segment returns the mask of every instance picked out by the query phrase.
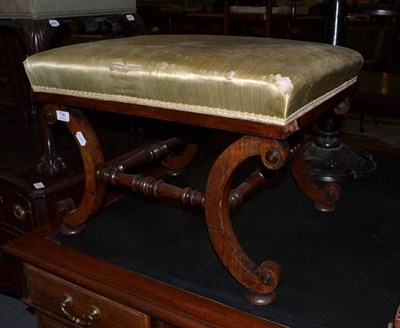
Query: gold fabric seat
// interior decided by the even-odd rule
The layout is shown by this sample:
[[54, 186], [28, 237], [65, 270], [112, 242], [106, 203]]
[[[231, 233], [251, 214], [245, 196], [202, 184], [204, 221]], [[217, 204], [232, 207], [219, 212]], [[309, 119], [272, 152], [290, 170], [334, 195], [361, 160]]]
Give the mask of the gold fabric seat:
[[59, 48], [33, 55], [25, 61], [25, 66], [33, 91], [151, 106], [179, 111], [199, 113], [279, 125], [285, 125], [309, 111], [355, 82], [363, 61], [361, 55], [350, 49], [329, 45], [288, 40], [223, 36], [200, 36], [160, 35], [108, 40]]

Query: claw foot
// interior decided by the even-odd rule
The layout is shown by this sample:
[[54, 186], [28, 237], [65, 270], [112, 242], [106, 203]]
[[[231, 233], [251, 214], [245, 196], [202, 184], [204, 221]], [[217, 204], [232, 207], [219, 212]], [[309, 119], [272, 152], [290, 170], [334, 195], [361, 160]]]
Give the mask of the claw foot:
[[39, 173], [45, 176], [52, 177], [61, 175], [65, 170], [67, 167], [63, 160], [60, 156], [54, 155], [50, 156], [48, 155], [44, 155], [40, 160], [37, 169]]

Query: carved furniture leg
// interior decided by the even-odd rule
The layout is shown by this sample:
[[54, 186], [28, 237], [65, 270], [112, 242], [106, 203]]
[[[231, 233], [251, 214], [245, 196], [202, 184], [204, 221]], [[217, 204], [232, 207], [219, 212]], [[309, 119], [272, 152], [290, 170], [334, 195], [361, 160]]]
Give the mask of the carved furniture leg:
[[286, 143], [282, 143], [269, 139], [265, 139], [257, 137], [245, 136], [235, 142], [226, 149], [215, 162], [207, 182], [205, 200], [205, 215], [210, 237], [215, 250], [220, 259], [237, 281], [247, 288], [246, 296], [249, 301], [256, 305], [266, 305], [272, 302], [275, 297], [274, 291], [278, 285], [281, 277], [281, 270], [280, 265], [272, 261], [266, 261], [259, 266], [249, 258], [241, 247], [232, 227], [229, 204], [229, 194], [232, 175], [236, 168], [246, 159], [255, 156], [261, 156], [264, 165], [269, 169], [274, 170], [278, 169], [284, 165], [289, 154], [289, 148]]
[[42, 144], [42, 154], [38, 163], [37, 168], [38, 172], [46, 176], [58, 176], [66, 169], [66, 165], [60, 156], [58, 156], [55, 149], [55, 145], [53, 133], [52, 129], [47, 125], [56, 122], [53, 118], [53, 111], [48, 111], [44, 108], [39, 111], [39, 124], [40, 140]]
[[23, 43], [26, 49], [28, 55], [32, 55], [39, 52], [44, 51], [49, 49], [50, 42], [54, 34], [54, 28], [50, 25], [49, 20], [33, 20], [30, 19], [26, 20], [19, 20], [15, 21], [15, 28], [19, 37]]
[[[27, 54], [32, 55], [39, 52], [47, 50], [50, 48], [50, 44], [55, 32], [55, 28], [50, 25], [49, 20], [40, 20], [28, 19], [26, 20], [18, 20], [14, 23], [16, 32], [18, 36], [25, 48]], [[61, 157], [56, 154], [56, 150], [54, 144], [53, 135], [50, 127], [48, 126], [47, 121], [46, 114], [39, 113], [38, 118], [39, 122], [40, 136], [42, 140], [43, 148], [43, 154], [40, 159], [37, 168], [40, 173], [46, 176], [58, 176], [67, 168]], [[35, 105], [32, 103], [30, 104], [32, 116], [35, 116], [37, 109]]]
[[78, 146], [83, 161], [85, 178], [84, 193], [80, 204], [77, 209], [73, 206], [67, 212], [64, 217], [61, 231], [65, 234], [78, 234], [83, 228], [83, 224], [87, 219], [97, 212], [103, 202], [105, 194], [105, 182], [97, 179], [97, 170], [104, 165], [104, 161], [103, 156], [99, 142], [90, 124], [84, 116], [79, 110], [70, 108], [66, 109], [64, 106], [54, 105], [46, 105], [45, 109], [47, 118], [54, 121], [59, 117], [64, 123], [73, 136]]

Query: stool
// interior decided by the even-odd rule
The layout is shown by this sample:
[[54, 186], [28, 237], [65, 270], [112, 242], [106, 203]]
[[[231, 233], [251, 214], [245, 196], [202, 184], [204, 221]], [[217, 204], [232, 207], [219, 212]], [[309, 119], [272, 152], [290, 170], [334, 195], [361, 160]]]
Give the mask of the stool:
[[[335, 183], [321, 185], [312, 179], [305, 168], [302, 147], [302, 137], [308, 124], [325, 111], [337, 108], [342, 114], [348, 103], [347, 98], [354, 92], [358, 73], [363, 63], [361, 55], [350, 49], [329, 45], [286, 40], [244, 37], [159, 35], [108, 40], [54, 49], [31, 56], [25, 62], [25, 68], [33, 88], [35, 100], [45, 104], [43, 110], [49, 122], [63, 121], [74, 137], [83, 157], [85, 176], [85, 190], [80, 206], [71, 205], [64, 217], [62, 231], [67, 234], [79, 233], [87, 221], [101, 208], [107, 183], [114, 185], [124, 185], [139, 193], [178, 200], [187, 205], [203, 207], [209, 234], [217, 255], [235, 279], [246, 288], [246, 298], [254, 304], [265, 305], [273, 301], [281, 276], [281, 269], [278, 263], [270, 260], [258, 265], [242, 249], [231, 224], [231, 211], [240, 205], [245, 196], [263, 183], [264, 177], [258, 169], [235, 189], [231, 188], [231, 180], [237, 168], [250, 157], [258, 157], [267, 170], [277, 170], [287, 165], [300, 188], [314, 203], [318, 211], [333, 211], [341, 190]], [[182, 168], [190, 162], [197, 147], [182, 137], [175, 137], [153, 145], [111, 165], [105, 165], [99, 143], [83, 113], [85, 109], [105, 111], [234, 132], [237, 137], [219, 156], [212, 167], [204, 193], [190, 188], [180, 188], [153, 177], [126, 173], [127, 169], [138, 169], [148, 162], [158, 160], [166, 167]], [[179, 156], [168, 158], [171, 150], [187, 145]]]

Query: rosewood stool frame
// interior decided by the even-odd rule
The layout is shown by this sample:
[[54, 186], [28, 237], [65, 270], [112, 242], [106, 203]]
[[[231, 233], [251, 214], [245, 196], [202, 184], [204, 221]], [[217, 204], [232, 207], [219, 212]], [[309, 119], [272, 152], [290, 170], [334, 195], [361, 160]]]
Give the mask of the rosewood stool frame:
[[[209, 115], [182, 112], [160, 108], [44, 93], [35, 93], [35, 100], [45, 104], [42, 110], [49, 124], [55, 123], [59, 114], [66, 115], [68, 119], [63, 120], [76, 141], [83, 160], [85, 179], [84, 193], [79, 206], [65, 200], [61, 201], [64, 210], [62, 232], [66, 234], [77, 234], [83, 229], [85, 222], [101, 208], [105, 196], [106, 184], [124, 185], [137, 192], [156, 197], [164, 197], [178, 200], [187, 205], [204, 207], [209, 235], [216, 253], [223, 264], [237, 281], [247, 289], [245, 295], [250, 302], [257, 305], [267, 305], [275, 299], [275, 291], [281, 279], [281, 268], [277, 262], [266, 261], [260, 265], [255, 264], [241, 247], [231, 224], [230, 211], [239, 205], [250, 192], [263, 184], [264, 179], [260, 171], [254, 171], [247, 180], [234, 190], [230, 189], [232, 176], [237, 167], [250, 157], [260, 156], [263, 164], [269, 170], [278, 170], [288, 163], [295, 181], [303, 192], [313, 201], [318, 211], [333, 211], [340, 194], [340, 187], [334, 183], [320, 184], [311, 178], [307, 171], [304, 160], [302, 146], [302, 138], [306, 126], [317, 116], [324, 111], [338, 109], [337, 114], [344, 114], [343, 103], [348, 107], [347, 97], [356, 90], [354, 84], [309, 112], [285, 126], [270, 125]], [[242, 134], [242, 136], [225, 149], [215, 162], [208, 177], [205, 193], [189, 188], [179, 188], [152, 177], [125, 173], [126, 169], [131, 169], [152, 161], [161, 161], [166, 168], [176, 169], [185, 167], [194, 157], [197, 147], [179, 138], [172, 138], [149, 146], [120, 161], [105, 165], [99, 142], [90, 124], [80, 110], [71, 107], [92, 109], [117, 113], [151, 118], [230, 131]], [[186, 144], [186, 147], [181, 154], [173, 159], [166, 157], [171, 151]]]

